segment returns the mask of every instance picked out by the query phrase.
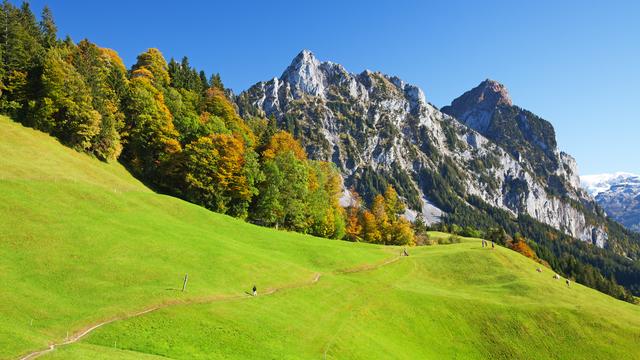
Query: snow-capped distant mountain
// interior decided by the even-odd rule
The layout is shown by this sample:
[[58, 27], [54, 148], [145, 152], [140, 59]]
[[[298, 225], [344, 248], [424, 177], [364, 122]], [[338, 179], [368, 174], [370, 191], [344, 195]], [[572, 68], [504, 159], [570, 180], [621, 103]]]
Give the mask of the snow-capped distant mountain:
[[585, 175], [580, 177], [582, 187], [588, 191], [592, 196], [596, 196], [601, 193], [610, 190], [611, 186], [629, 183], [631, 185], [640, 183], [640, 175], [623, 172], [615, 172], [617, 173], [590, 175]]
[[621, 223], [629, 229], [640, 232], [640, 175], [631, 174], [631, 173], [618, 172], [618, 173], [609, 174], [589, 175], [581, 177], [581, 184], [596, 200], [613, 219]]

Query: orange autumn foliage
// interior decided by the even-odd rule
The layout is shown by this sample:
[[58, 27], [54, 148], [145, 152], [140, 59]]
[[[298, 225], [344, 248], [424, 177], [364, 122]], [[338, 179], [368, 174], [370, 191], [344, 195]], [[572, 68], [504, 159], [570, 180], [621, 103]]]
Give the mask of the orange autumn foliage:
[[513, 250], [529, 258], [533, 259], [537, 259], [537, 257], [534, 251], [528, 246], [526, 242], [522, 240], [518, 240], [518, 241], [512, 243], [509, 247]]
[[263, 157], [270, 160], [281, 154], [292, 152], [295, 158], [299, 160], [305, 160], [308, 156], [298, 141], [289, 133], [285, 131], [280, 131], [272, 137], [263, 153]]
[[347, 218], [345, 231], [346, 235], [346, 239], [350, 241], [358, 241], [362, 240], [363, 227], [360, 222], [359, 215], [359, 210], [354, 207], [350, 207], [347, 214]]

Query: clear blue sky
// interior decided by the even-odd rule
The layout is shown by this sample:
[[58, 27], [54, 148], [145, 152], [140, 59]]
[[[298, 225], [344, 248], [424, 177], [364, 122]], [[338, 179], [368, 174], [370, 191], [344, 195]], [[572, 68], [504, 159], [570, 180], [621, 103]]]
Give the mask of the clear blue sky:
[[76, 42], [86, 37], [100, 45], [116, 49], [129, 66], [137, 54], [149, 47], [158, 47], [167, 58], [188, 56], [192, 64], [208, 73], [219, 72], [226, 85], [239, 92], [256, 82], [278, 76], [302, 48], [311, 49], [320, 59], [342, 63], [351, 73], [369, 69], [395, 75], [422, 88], [431, 102], [440, 107], [486, 78], [498, 80], [507, 86], [515, 103], [551, 121], [555, 126], [560, 147], [577, 158], [581, 174], [620, 171], [640, 172], [640, 1], [526, 1], [443, 1], [232, 1], [75, 1], [39, 0], [30, 2], [37, 13], [45, 3], [52, 8], [61, 36], [69, 34]]

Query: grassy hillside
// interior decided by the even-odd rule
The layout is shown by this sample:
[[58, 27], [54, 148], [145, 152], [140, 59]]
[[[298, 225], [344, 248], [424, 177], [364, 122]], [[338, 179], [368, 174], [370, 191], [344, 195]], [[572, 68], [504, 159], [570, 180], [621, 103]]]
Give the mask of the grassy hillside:
[[[178, 304], [138, 317], [105, 325], [74, 344], [60, 347], [42, 358], [75, 359], [341, 358], [630, 358], [640, 353], [640, 307], [621, 302], [583, 286], [553, 280], [551, 270], [536, 273], [537, 264], [505, 248], [482, 249], [478, 240], [466, 239], [464, 243], [411, 249], [411, 256], [386, 265], [359, 272], [344, 272], [340, 270], [380, 263], [397, 255], [398, 249], [321, 239], [256, 227], [172, 198], [152, 193], [116, 164], [105, 164], [65, 148], [47, 136], [0, 118], [0, 279], [0, 358], [12, 358], [43, 347], [100, 321], [161, 304]], [[243, 295], [255, 282], [262, 295], [266, 289], [308, 282], [320, 273], [319, 282], [253, 298]], [[189, 273], [188, 292], [179, 292], [184, 274]]]
[[[173, 198], [152, 193], [116, 164], [104, 164], [62, 146], [47, 135], [25, 128], [3, 117], [0, 121], [0, 282], [4, 286], [0, 294], [0, 358], [5, 359], [45, 346], [49, 341], [58, 340], [97, 321], [165, 302], [208, 296], [214, 294], [242, 294], [255, 283], [264, 287], [306, 280], [316, 272], [327, 271], [381, 260], [390, 256], [387, 249], [376, 246], [332, 241], [256, 227]], [[179, 291], [185, 273], [189, 273], [188, 292], [184, 294]]]

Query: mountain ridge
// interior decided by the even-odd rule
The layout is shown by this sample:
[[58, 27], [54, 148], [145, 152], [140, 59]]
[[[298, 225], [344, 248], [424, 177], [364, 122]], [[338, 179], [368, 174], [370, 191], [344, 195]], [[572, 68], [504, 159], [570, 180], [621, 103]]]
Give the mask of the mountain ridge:
[[[545, 120], [541, 134], [548, 138], [540, 145], [533, 138], [528, 141], [535, 155], [554, 165], [540, 170], [537, 163], [522, 158], [529, 155], [501, 145], [499, 139], [484, 134], [454, 117], [439, 110], [427, 101], [423, 90], [396, 77], [366, 70], [358, 74], [348, 72], [340, 64], [318, 60], [310, 50], [302, 50], [279, 77], [258, 83], [239, 95], [241, 104], [251, 104], [253, 109], [241, 105], [241, 112], [257, 111], [262, 115], [275, 117], [279, 125], [299, 138], [312, 158], [333, 161], [341, 171], [348, 187], [354, 187], [370, 200], [372, 188], [380, 193], [379, 183], [390, 181], [409, 202], [411, 210], [422, 213], [430, 223], [451, 210], [426, 192], [436, 173], [449, 172], [450, 183], [463, 182], [451, 185], [458, 188], [459, 197], [474, 196], [515, 216], [526, 214], [575, 237], [603, 247], [607, 240], [605, 226], [591, 226], [583, 208], [592, 207], [593, 200], [580, 189], [575, 159], [557, 150], [553, 128]], [[492, 106], [510, 110], [515, 109], [504, 86], [493, 80], [486, 80], [466, 94], [482, 98], [482, 102], [465, 99], [453, 103], [480, 104], [483, 110], [490, 111]], [[560, 188], [555, 194], [549, 190], [552, 186]]]

